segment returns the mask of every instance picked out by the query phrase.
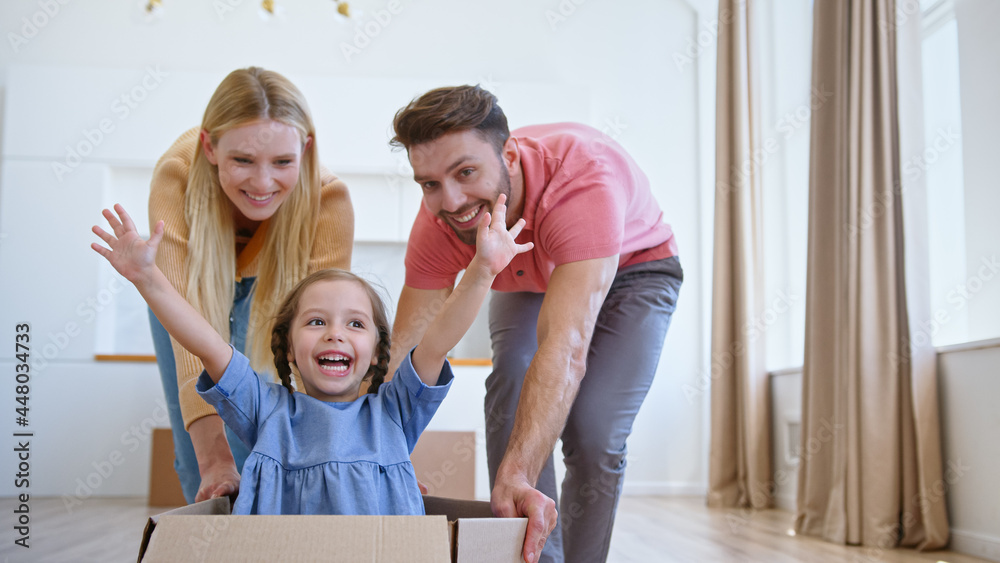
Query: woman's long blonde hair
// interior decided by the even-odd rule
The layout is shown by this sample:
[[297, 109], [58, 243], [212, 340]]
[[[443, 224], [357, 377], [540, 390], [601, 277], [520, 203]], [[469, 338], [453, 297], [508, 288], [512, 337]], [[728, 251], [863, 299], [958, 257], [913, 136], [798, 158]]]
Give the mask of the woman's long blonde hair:
[[[303, 143], [311, 136], [312, 142], [303, 150], [297, 184], [269, 221], [263, 246], [257, 257], [258, 265], [251, 306], [246, 346], [247, 355], [257, 372], [268, 371], [274, 365], [270, 347], [271, 325], [277, 309], [284, 297], [308, 272], [308, 265], [319, 215], [321, 189], [315, 132], [310, 112], [303, 95], [292, 83], [278, 73], [254, 67], [232, 71], [219, 85], [206, 108], [201, 128], [207, 132], [214, 147], [225, 132], [254, 121], [269, 119], [296, 128]], [[221, 188], [218, 167], [210, 163], [199, 144], [191, 165], [185, 197], [185, 217], [189, 227], [187, 300], [229, 341], [229, 322], [234, 296], [236, 260], [233, 205]], [[266, 143], [265, 132], [259, 140]]]

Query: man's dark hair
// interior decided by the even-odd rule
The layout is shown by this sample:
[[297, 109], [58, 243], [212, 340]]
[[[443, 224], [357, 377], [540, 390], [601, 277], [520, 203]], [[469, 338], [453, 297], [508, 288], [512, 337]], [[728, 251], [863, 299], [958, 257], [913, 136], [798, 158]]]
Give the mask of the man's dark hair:
[[444, 87], [432, 90], [415, 99], [396, 113], [393, 123], [395, 135], [390, 141], [391, 146], [408, 150], [413, 146], [432, 141], [448, 133], [469, 130], [474, 130], [486, 141], [492, 144], [499, 155], [509, 136], [507, 120], [494, 95], [481, 86], [466, 86]]

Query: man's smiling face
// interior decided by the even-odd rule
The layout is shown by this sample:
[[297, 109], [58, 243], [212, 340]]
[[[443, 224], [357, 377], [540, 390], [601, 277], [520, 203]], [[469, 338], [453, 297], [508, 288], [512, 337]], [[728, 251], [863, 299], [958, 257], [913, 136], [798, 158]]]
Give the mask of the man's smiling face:
[[[502, 193], [511, 201], [511, 184], [509, 172], [502, 157], [498, 155], [495, 147], [474, 130], [466, 130], [446, 134], [434, 140], [413, 146], [409, 149], [409, 159], [414, 172], [414, 179], [423, 189], [423, 203], [427, 209], [447, 223], [463, 243], [475, 245], [478, 223]], [[519, 217], [508, 215], [508, 227]]]

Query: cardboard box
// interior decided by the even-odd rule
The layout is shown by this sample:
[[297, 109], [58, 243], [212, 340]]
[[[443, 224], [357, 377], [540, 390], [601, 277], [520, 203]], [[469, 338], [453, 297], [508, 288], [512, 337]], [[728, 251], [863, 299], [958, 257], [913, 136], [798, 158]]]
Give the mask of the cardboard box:
[[[456, 499], [475, 500], [476, 438], [474, 431], [424, 431], [410, 456], [417, 478], [428, 490], [429, 495]], [[187, 504], [174, 466], [174, 446], [171, 428], [154, 428], [152, 438], [148, 506], [159, 507], [179, 507]]]
[[175, 507], [187, 505], [174, 465], [175, 456], [172, 430], [168, 428], [153, 428], [150, 470], [150, 478], [148, 494], [148, 506], [159, 507]]
[[476, 435], [474, 431], [424, 431], [410, 456], [417, 479], [427, 488], [427, 495], [454, 499], [475, 500], [476, 488]]
[[231, 516], [228, 498], [214, 499], [179, 508], [150, 518], [143, 535], [138, 558], [139, 563], [206, 561], [262, 561], [300, 561], [442, 563], [519, 563], [528, 519], [493, 519], [488, 503], [431, 497], [425, 497], [426, 516]]

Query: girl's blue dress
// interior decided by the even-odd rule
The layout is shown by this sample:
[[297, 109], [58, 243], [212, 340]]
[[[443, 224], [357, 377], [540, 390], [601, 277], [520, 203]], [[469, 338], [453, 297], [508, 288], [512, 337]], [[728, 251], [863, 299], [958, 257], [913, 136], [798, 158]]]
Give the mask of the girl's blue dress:
[[226, 423], [252, 450], [242, 471], [239, 495], [232, 514], [329, 514], [420, 515], [424, 513], [423, 502], [409, 457], [419, 437], [449, 390], [453, 376], [449, 362], [445, 362], [436, 386], [426, 386], [415, 373], [408, 353], [391, 381], [382, 385], [377, 394], [366, 394], [353, 402], [337, 403], [320, 401], [302, 393], [291, 394], [281, 385], [262, 381], [250, 367], [246, 357], [234, 349], [233, 357], [217, 385], [203, 371], [197, 384], [200, 395], [215, 408]]

